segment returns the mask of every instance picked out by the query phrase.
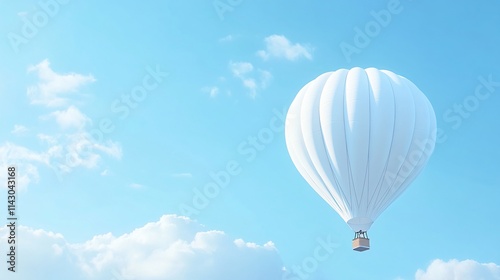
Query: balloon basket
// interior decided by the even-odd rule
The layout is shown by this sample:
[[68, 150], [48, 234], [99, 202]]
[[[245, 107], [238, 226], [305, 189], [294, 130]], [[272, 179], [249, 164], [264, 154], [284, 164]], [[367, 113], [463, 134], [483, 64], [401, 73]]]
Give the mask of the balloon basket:
[[355, 233], [355, 238], [353, 239], [352, 244], [353, 250], [360, 252], [364, 251], [369, 250], [370, 246], [369, 238], [368, 237], [367, 232], [361, 231]]
[[369, 250], [370, 246], [369, 243], [369, 239], [365, 238], [355, 238], [357, 239], [353, 239], [352, 244], [353, 250], [361, 252], [364, 251]]

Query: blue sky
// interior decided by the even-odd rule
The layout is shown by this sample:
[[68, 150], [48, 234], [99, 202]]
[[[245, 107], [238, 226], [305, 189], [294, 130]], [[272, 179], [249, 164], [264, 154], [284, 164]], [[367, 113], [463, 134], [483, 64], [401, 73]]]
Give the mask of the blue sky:
[[[395, 279], [500, 279], [500, 256], [495, 238], [500, 230], [498, 221], [500, 189], [499, 160], [500, 46], [500, 4], [496, 1], [469, 3], [394, 0], [365, 3], [344, 1], [250, 1], [240, 0], [121, 2], [43, 0], [16, 2], [1, 1], [0, 44], [0, 163], [2, 170], [14, 163], [18, 168], [19, 262], [15, 276], [2, 264], [0, 275], [7, 279], [54, 279], [56, 274], [65, 279]], [[292, 164], [286, 148], [283, 129], [285, 112], [302, 86], [324, 72], [357, 66], [390, 70], [413, 81], [433, 104], [439, 129], [436, 149], [424, 171], [403, 195], [380, 216], [369, 231], [373, 249], [363, 253], [351, 251], [352, 232], [342, 219], [308, 186]], [[226, 185], [203, 200], [196, 199], [207, 184]], [[1, 250], [5, 259], [7, 230], [0, 228]], [[6, 205], [6, 188], [2, 188], [0, 205]]]

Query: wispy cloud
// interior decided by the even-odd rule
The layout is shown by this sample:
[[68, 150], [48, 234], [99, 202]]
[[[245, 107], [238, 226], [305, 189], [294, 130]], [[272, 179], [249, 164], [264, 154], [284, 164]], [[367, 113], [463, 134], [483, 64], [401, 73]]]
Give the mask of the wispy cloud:
[[[37, 182], [39, 178], [38, 171], [40, 167], [47, 167], [55, 171], [57, 176], [70, 172], [76, 168], [94, 169], [99, 166], [104, 155], [117, 159], [121, 159], [122, 149], [120, 144], [111, 140], [101, 141], [93, 137], [90, 130], [91, 119], [73, 104], [63, 109], [56, 110], [38, 117], [43, 120], [49, 121], [54, 124], [31, 128], [42, 148], [33, 149], [27, 146], [18, 145], [7, 142], [0, 144], [0, 168], [13, 164], [24, 170], [23, 176], [20, 180], [20, 186], [26, 188], [30, 182]], [[47, 59], [34, 66], [30, 66], [28, 71], [37, 73], [39, 80], [38, 84], [27, 89], [32, 103], [45, 105], [49, 107], [63, 105], [69, 100], [67, 94], [76, 90], [84, 84], [95, 81], [94, 77], [73, 73], [61, 75], [53, 72]], [[17, 135], [27, 132], [27, 128], [17, 123], [11, 133]], [[0, 180], [5, 175], [0, 173]]]
[[25, 126], [16, 124], [11, 132], [12, 134], [17, 135], [21, 135], [27, 132], [28, 130]]
[[242, 83], [243, 86], [249, 90], [250, 97], [255, 98], [260, 90], [267, 88], [272, 78], [272, 74], [268, 71], [259, 69], [255, 70], [253, 64], [249, 62], [235, 62], [229, 61], [229, 68], [234, 77], [238, 78]]
[[253, 71], [254, 67], [253, 66], [250, 62], [229, 62], [229, 66], [231, 71], [233, 75], [237, 77], [242, 78]]
[[[42, 133], [37, 135], [38, 139], [46, 146], [45, 150], [41, 152], [8, 142], [0, 145], [0, 167], [2, 168], [12, 164], [18, 165], [24, 169], [29, 168], [30, 172], [22, 172], [27, 176], [20, 186], [26, 188], [30, 182], [38, 182], [38, 166], [44, 166], [66, 173], [70, 172], [74, 169], [80, 167], [92, 169], [98, 166], [103, 154], [120, 160], [122, 153], [121, 146], [117, 143], [112, 141], [108, 141], [104, 143], [97, 143], [84, 131], [80, 131], [75, 133], [69, 134], [48, 135]], [[0, 173], [0, 180], [5, 177]]]
[[37, 137], [40, 141], [49, 145], [53, 145], [57, 143], [57, 141], [56, 137], [42, 133], [38, 133], [40, 134], [37, 134]]
[[92, 143], [94, 149], [102, 152], [116, 159], [121, 159], [123, 152], [120, 144], [117, 142], [112, 141], [108, 140], [109, 141], [99, 143], [93, 142], [95, 143]]
[[[18, 182], [17, 184], [21, 190], [25, 190], [30, 183], [39, 181], [39, 174], [37, 164], [49, 165], [50, 158], [55, 151], [53, 150], [49, 150], [44, 153], [40, 153], [21, 146], [8, 142], [0, 146], [0, 169], [6, 170], [8, 166], [16, 165], [18, 169], [24, 170], [17, 178]], [[0, 180], [6, 181], [6, 173], [0, 173]]]
[[260, 83], [262, 88], [267, 88], [271, 81], [273, 77], [271, 73], [270, 72], [265, 70], [261, 70], [259, 69], [258, 71], [260, 79]]
[[47, 115], [40, 117], [43, 119], [47, 119], [54, 118], [59, 126], [63, 129], [68, 129], [72, 128], [80, 130], [84, 129], [86, 125], [92, 123], [89, 117], [83, 113], [77, 108], [72, 105], [65, 110], [61, 110], [55, 111]]
[[55, 73], [50, 67], [50, 63], [47, 59], [37, 64], [28, 68], [28, 72], [35, 72], [39, 80], [37, 84], [27, 88], [27, 94], [32, 104], [38, 104], [50, 107], [54, 107], [66, 105], [68, 101], [69, 94], [77, 91], [82, 86], [95, 81], [95, 78], [91, 75], [83, 75], [75, 73], [61, 74]]
[[280, 58], [288, 60], [293, 61], [303, 58], [310, 60], [314, 57], [312, 56], [313, 48], [306, 44], [293, 43], [286, 38], [285, 36], [281, 35], [272, 35], [265, 38], [264, 41], [266, 48], [257, 52], [258, 56], [265, 60], [272, 58]]
[[68, 172], [75, 168], [80, 167], [91, 169], [97, 167], [102, 157], [101, 155], [107, 155], [117, 159], [121, 159], [122, 153], [122, 149], [119, 143], [109, 140], [105, 142], [97, 142], [90, 136], [88, 132], [77, 132], [77, 133], [62, 135], [57, 138], [57, 143], [54, 145], [62, 145], [64, 152], [64, 157], [58, 158], [59, 166]]
[[139, 189], [144, 187], [144, 185], [136, 183], [132, 183], [131, 182], [130, 187], [135, 189]]
[[[273, 76], [270, 71], [255, 66], [252, 62], [246, 61], [238, 61], [230, 60], [228, 63], [228, 68], [231, 76], [237, 79], [246, 90], [249, 97], [255, 99], [261, 91], [267, 88], [272, 80]], [[312, 59], [312, 48], [299, 44], [292, 44], [286, 37], [279, 35], [272, 35], [264, 39], [266, 43], [266, 50], [261, 50], [257, 52], [258, 56], [266, 60], [272, 57], [285, 58], [285, 59], [294, 60], [304, 57], [308, 59]], [[201, 88], [201, 91], [212, 98], [216, 98], [223, 93], [228, 96], [233, 96], [234, 90], [229, 89], [229, 83], [225, 83], [227, 75], [222, 75], [216, 83]], [[219, 39], [220, 43], [233, 41], [236, 37], [231, 34]], [[231, 79], [226, 80], [231, 81]]]
[[202, 88], [202, 92], [207, 93], [211, 98], [215, 98], [220, 92], [220, 90], [218, 86], [207, 86]]
[[219, 39], [219, 42], [224, 43], [233, 41], [236, 38], [232, 35], [228, 35]]
[[48, 164], [50, 156], [48, 153], [40, 153], [32, 150], [23, 146], [18, 145], [8, 142], [0, 146], [0, 160], [6, 163], [10, 162], [15, 163], [22, 160], [27, 160], [33, 162], [37, 162], [41, 163]]

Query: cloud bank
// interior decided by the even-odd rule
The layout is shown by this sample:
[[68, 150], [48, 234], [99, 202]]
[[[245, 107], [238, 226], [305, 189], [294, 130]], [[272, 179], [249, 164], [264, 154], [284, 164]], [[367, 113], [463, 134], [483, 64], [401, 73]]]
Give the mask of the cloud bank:
[[[204, 280], [208, 279], [227, 280], [281, 280], [283, 271], [281, 260], [272, 241], [262, 245], [246, 242], [240, 239], [233, 240], [222, 231], [208, 230], [196, 222], [187, 218], [174, 215], [165, 215], [155, 222], [149, 223], [126, 234], [117, 237], [110, 233], [95, 236], [90, 240], [81, 244], [69, 244], [61, 234], [24, 227], [19, 228], [18, 239], [20, 243], [18, 251], [19, 261], [18, 273], [8, 275], [6, 269], [0, 270], [0, 279], [24, 280], [35, 279], [39, 280], [58, 279], [135, 280]], [[0, 242], [6, 245], [7, 228], [0, 229]]]
[[436, 258], [425, 271], [420, 269], [416, 272], [415, 279], [418, 280], [492, 280], [500, 280], [500, 266], [494, 263], [482, 263], [472, 260], [459, 261], [454, 259], [447, 262]]

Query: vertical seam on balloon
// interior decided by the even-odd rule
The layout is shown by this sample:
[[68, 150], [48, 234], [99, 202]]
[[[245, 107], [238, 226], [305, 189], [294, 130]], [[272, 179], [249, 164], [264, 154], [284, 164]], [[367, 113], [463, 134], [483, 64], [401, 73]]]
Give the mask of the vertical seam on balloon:
[[[323, 137], [323, 136], [320, 118], [321, 114], [319, 110], [320, 108], [319, 104], [321, 95], [323, 94], [324, 87], [326, 83], [326, 82], [321, 85], [321, 87], [319, 97], [315, 96], [315, 98], [318, 98], [318, 102], [313, 103], [314, 106], [312, 111], [317, 110], [317, 119], [312, 119], [313, 122], [318, 121], [319, 125], [319, 132], [321, 137], [320, 138], [322, 146], [326, 153], [326, 150]], [[332, 190], [329, 186], [329, 178], [324, 179], [318, 171], [317, 170], [318, 175], [324, 186], [328, 194], [333, 202], [341, 212], [342, 208], [337, 200], [333, 194], [331, 190]], [[316, 170], [320, 168], [322, 168], [326, 175], [327, 177], [327, 171], [323, 169], [320, 164], [319, 168], [315, 166], [314, 162], [311, 160], [312, 163]], [[313, 137], [313, 142], [315, 141], [315, 137]], [[311, 154], [309, 150], [308, 148], [308, 154]], [[315, 153], [320, 157], [319, 153]], [[336, 208], [332, 205], [331, 204], [332, 208]], [[315, 150], [314, 148], [315, 152], [317, 152], [316, 148]], [[329, 76], [326, 80], [328, 80]], [[321, 161], [319, 158], [317, 159]]]
[[[369, 84], [370, 93], [371, 93], [369, 97], [370, 98], [369, 108], [370, 123], [369, 128], [370, 128], [369, 135], [369, 140], [368, 142], [370, 146], [371, 140], [371, 132], [372, 122], [371, 124], [372, 116], [372, 104], [371, 99], [374, 94], [373, 93], [373, 88], [370, 81], [370, 74], [369, 76], [367, 72], [368, 86]], [[371, 203], [371, 200], [373, 196], [370, 197], [370, 193], [369, 188], [368, 186], [367, 197], [367, 199], [366, 212], [368, 216], [370, 216], [369, 210], [368, 210]], [[370, 163], [370, 148], [369, 146], [368, 153], [368, 166]], [[378, 183], [375, 187], [375, 191], [378, 186]], [[369, 175], [368, 173], [368, 177], [369, 179]]]
[[[371, 122], [372, 116], [372, 98], [373, 94], [372, 87], [370, 83], [368, 75], [364, 69], [364, 72], [366, 76], [368, 89], [369, 89], [368, 98], [368, 119], [369, 117], [368, 124], [368, 149], [366, 165], [366, 170], [365, 175], [362, 192], [361, 193], [361, 201], [362, 203], [364, 192], [365, 194], [365, 186], [367, 190], [366, 195], [366, 200], [368, 203], [369, 193], [369, 185], [367, 185], [367, 183], [369, 176], [370, 154], [370, 148], [372, 128]], [[368, 211], [368, 206], [366, 206], [365, 213], [369, 212]]]
[[[311, 169], [315, 169], [314, 163], [312, 162], [311, 157], [309, 154], [309, 150], [307, 149], [307, 145], [305, 144], [304, 131], [303, 127], [302, 126], [302, 106], [304, 106], [304, 102], [305, 96], [308, 93], [306, 92], [302, 98], [300, 104], [299, 113], [300, 111], [300, 117], [298, 122], [300, 129], [300, 134], [302, 142], [303, 147], [307, 153], [305, 153], [308, 161], [308, 164], [303, 164], [303, 166], [309, 166], [313, 168]], [[317, 188], [321, 190], [321, 186], [324, 186], [328, 190], [325, 183], [321, 177], [318, 172], [312, 172], [317, 176], [311, 176], [311, 175], [307, 168], [306, 167], [305, 172], [311, 180], [315, 183]], [[330, 197], [334, 202], [335, 200], [331, 194], [331, 193], [327, 191], [330, 196]], [[308, 88], [309, 90], [310, 85], [309, 83]], [[336, 207], [330, 206], [334, 209]], [[320, 182], [320, 185], [316, 185]], [[313, 187], [313, 190], [317, 191]], [[317, 193], [320, 195], [321, 197], [321, 193]], [[327, 204], [329, 204], [327, 200]]]
[[[356, 205], [357, 203], [357, 198], [356, 193], [357, 192], [353, 191], [352, 185], [353, 181], [351, 169], [351, 164], [349, 156], [349, 151], [347, 142], [346, 138], [345, 145], [347, 162], [348, 172], [349, 176], [348, 177], [349, 188], [348, 186], [349, 191], [350, 205], [353, 205], [352, 200], [353, 196], [352, 193], [354, 192], [354, 197], [356, 201]], [[346, 110], [347, 88], [347, 82], [349, 74], [349, 72], [353, 69], [349, 70], [346, 76], [346, 81], [343, 93], [344, 97], [343, 104], [343, 119], [344, 135], [347, 136], [346, 129]], [[354, 210], [356, 209], [352, 209], [350, 210]], [[356, 213], [357, 215], [357, 210]]]
[[[413, 101], [414, 111], [415, 111], [414, 115], [413, 128], [411, 140], [413, 141], [413, 138], [415, 134], [415, 130], [416, 126], [415, 124], [417, 119], [416, 114], [417, 116], [417, 110], [415, 102], [415, 98], [413, 94], [409, 88], [406, 84], [404, 84], [409, 90]], [[390, 195], [391, 191], [391, 190], [394, 186], [395, 180], [388, 189], [387, 191], [379, 202], [379, 203], [376, 204], [377, 208], [374, 208], [377, 210], [383, 206], [380, 205], [384, 203], [380, 203], [382, 202]], [[396, 174], [396, 178], [398, 178], [400, 172], [408, 156], [411, 151], [410, 152], [412, 146], [411, 142], [405, 155], [403, 163]]]
[[[402, 190], [406, 188], [413, 180], [422, 171], [424, 166], [425, 166], [427, 161], [429, 160], [430, 156], [425, 159], [421, 161], [425, 156], [425, 148], [422, 152], [422, 153], [417, 162], [417, 166], [422, 166], [422, 168], [413, 168], [411, 172], [405, 179], [401, 185], [399, 190], [395, 193], [394, 192], [390, 200], [394, 200], [402, 194]], [[430, 115], [431, 105], [426, 100], [426, 106], [427, 110], [426, 114]], [[432, 135], [432, 130], [429, 129], [429, 132], [427, 136], [426, 141], [430, 138], [431, 133]], [[431, 127], [432, 123], [432, 119], [430, 116], [429, 121], [429, 128]], [[382, 211], [386, 208], [381, 208]], [[411, 90], [412, 92], [413, 94], [413, 90]], [[405, 186], [405, 188], [401, 187]]]
[[[300, 137], [298, 142], [295, 138], [289, 145], [287, 140], [287, 146], [289, 150], [289, 153], [295, 166], [299, 172], [313, 189], [316, 184], [315, 180], [309, 173], [305, 167], [306, 165], [300, 158], [295, 150], [301, 150], [302, 146], [304, 146], [303, 142], [302, 129], [300, 123], [300, 109], [297, 116], [295, 116], [296, 120], [294, 126], [297, 127], [301, 130], [300, 134], [299, 132]], [[297, 99], [301, 92], [300, 90], [298, 96], [294, 100], [290, 108], [296, 103], [302, 104]], [[287, 115], [287, 120], [288, 122], [288, 117], [290, 113], [290, 109]], [[297, 107], [301, 107], [298, 104]], [[297, 114], [297, 112], [294, 113]], [[285, 134], [286, 137], [286, 131]], [[297, 124], [298, 121], [298, 126]], [[313, 182], [311, 183], [308, 182]]]
[[[384, 75], [385, 79], [388, 81], [391, 88], [392, 95], [393, 97], [393, 107], [394, 111], [393, 122], [393, 128], [392, 132], [391, 143], [389, 147], [389, 152], [381, 178], [380, 178], [377, 186], [378, 190], [375, 200], [373, 205], [375, 206], [379, 203], [378, 199], [380, 195], [382, 188], [383, 182], [387, 175], [388, 174], [386, 174], [389, 163], [390, 156], [391, 157], [395, 134], [396, 128], [397, 111], [396, 106], [397, 108], [396, 95], [392, 82], [392, 79], [385, 73], [381, 71], [379, 72]], [[370, 216], [378, 214], [373, 209], [370, 215]], [[374, 195], [375, 196], [375, 192], [371, 199], [370, 198], [370, 205], [373, 200]]]
[[[341, 193], [344, 200], [347, 198], [340, 183], [338, 179], [333, 171], [332, 160], [329, 153], [325, 142], [323, 130], [323, 126], [321, 122], [321, 117], [320, 118], [320, 130], [322, 142], [325, 150], [332, 176], [337, 186]], [[351, 206], [348, 201], [341, 201], [344, 203], [341, 203], [343, 207], [345, 216], [350, 215], [350, 211], [348, 210]], [[326, 81], [324, 85], [323, 86], [323, 90], [326, 83]], [[327, 81], [331, 78], [331, 75]], [[320, 111], [320, 116], [321, 116], [321, 112]], [[320, 97], [320, 101], [321, 103], [321, 99]]]
[[[318, 192], [315, 188], [315, 190], [333, 209], [337, 210], [337, 209], [341, 212], [342, 207], [339, 207], [338, 203], [335, 198], [330, 191], [325, 181], [321, 175], [318, 171], [318, 166], [315, 165], [311, 155], [312, 151], [307, 147], [306, 142], [304, 136], [305, 134], [302, 125], [302, 121], [300, 121], [301, 134], [304, 146], [305, 151], [307, 151], [306, 155], [308, 162], [308, 166], [310, 166], [313, 172], [306, 171], [309, 176], [316, 179], [313, 179], [317, 188], [322, 191]], [[304, 100], [307, 99], [309, 90], [310, 90], [311, 86], [316, 86], [318, 80], [316, 77], [314, 84], [310, 84], [300, 104], [301, 106], [301, 117], [302, 115], [302, 108], [304, 105]], [[313, 136], [313, 146], [315, 146], [314, 139], [315, 139]], [[313, 173], [315, 176], [313, 177], [309, 174]], [[315, 118], [310, 121], [315, 121]], [[313, 128], [312, 124], [310, 128]], [[312, 130], [311, 133], [315, 133]]]

